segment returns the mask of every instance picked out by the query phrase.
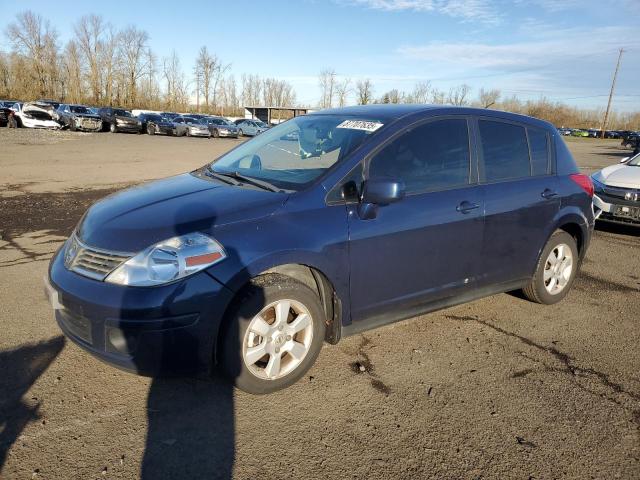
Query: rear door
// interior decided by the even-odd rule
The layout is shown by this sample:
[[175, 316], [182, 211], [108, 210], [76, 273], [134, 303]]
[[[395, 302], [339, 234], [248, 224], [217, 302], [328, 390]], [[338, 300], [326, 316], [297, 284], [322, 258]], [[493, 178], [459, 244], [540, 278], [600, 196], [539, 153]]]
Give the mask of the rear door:
[[391, 178], [403, 181], [407, 188], [405, 198], [393, 204], [378, 207], [375, 218], [364, 219], [359, 217], [356, 204], [349, 207], [351, 312], [355, 328], [365, 328], [408, 316], [418, 312], [431, 302], [459, 294], [473, 287], [478, 265], [478, 251], [482, 243], [482, 202], [481, 193], [477, 186], [477, 169], [470, 142], [469, 119], [461, 116], [426, 121], [410, 128], [388, 143], [369, 160], [365, 178]]
[[482, 260], [480, 284], [495, 285], [521, 281], [532, 275], [540, 251], [546, 242], [549, 233], [549, 227], [559, 209], [560, 204], [557, 185], [551, 162], [551, 142], [548, 134], [545, 130], [517, 123], [490, 118], [479, 118], [476, 123], [478, 135], [479, 171], [485, 205], [485, 225], [481, 256]]

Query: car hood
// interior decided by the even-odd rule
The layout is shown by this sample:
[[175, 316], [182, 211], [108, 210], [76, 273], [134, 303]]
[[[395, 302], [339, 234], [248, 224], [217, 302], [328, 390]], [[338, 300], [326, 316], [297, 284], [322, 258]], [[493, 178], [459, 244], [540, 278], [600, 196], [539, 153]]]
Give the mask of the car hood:
[[120, 121], [127, 123], [129, 123], [136, 124], [141, 122], [137, 119], [133, 117], [129, 117], [117, 115], [115, 115], [115, 118]]
[[58, 118], [58, 115], [55, 109], [52, 105], [48, 104], [33, 102], [35, 103], [28, 103], [23, 105], [22, 112], [30, 115], [35, 116], [40, 120], [54, 120]]
[[231, 186], [194, 172], [144, 184], [115, 193], [94, 204], [86, 213], [76, 231], [81, 241], [93, 247], [120, 252], [136, 252], [162, 240], [196, 231], [211, 233], [219, 226], [268, 216], [286, 201], [288, 194], [269, 192], [248, 187]]
[[633, 188], [640, 189], [640, 167], [636, 166], [630, 166], [622, 164], [606, 167], [595, 175], [596, 180], [609, 186], [627, 188]]

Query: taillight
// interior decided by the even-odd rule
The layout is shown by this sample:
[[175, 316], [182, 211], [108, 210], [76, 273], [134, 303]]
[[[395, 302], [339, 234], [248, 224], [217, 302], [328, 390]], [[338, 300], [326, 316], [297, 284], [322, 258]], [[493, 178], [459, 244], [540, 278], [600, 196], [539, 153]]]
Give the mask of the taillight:
[[582, 174], [572, 174], [568, 176], [579, 186], [592, 198], [594, 193], [594, 188], [593, 183], [590, 177], [586, 175]]

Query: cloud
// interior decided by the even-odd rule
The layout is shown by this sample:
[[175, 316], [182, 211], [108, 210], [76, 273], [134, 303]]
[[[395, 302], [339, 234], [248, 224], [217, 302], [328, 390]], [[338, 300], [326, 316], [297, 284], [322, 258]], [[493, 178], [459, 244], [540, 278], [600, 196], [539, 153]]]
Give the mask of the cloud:
[[402, 45], [397, 51], [404, 59], [419, 60], [439, 65], [448, 64], [469, 69], [494, 69], [503, 71], [551, 67], [555, 65], [566, 67], [567, 63], [587, 63], [600, 60], [603, 56], [610, 60], [620, 45], [639, 48], [640, 43], [633, 27], [603, 27], [594, 29], [576, 29], [558, 30], [552, 35], [549, 30], [541, 31], [538, 36], [527, 41], [498, 44], [471, 42], [432, 42], [421, 45]]
[[344, 5], [359, 6], [370, 9], [392, 12], [406, 11], [421, 12], [429, 12], [435, 14], [448, 16], [465, 22], [470, 21], [477, 21], [482, 23], [494, 25], [500, 23], [502, 19], [502, 15], [495, 6], [493, 2], [489, 0], [334, 0]]

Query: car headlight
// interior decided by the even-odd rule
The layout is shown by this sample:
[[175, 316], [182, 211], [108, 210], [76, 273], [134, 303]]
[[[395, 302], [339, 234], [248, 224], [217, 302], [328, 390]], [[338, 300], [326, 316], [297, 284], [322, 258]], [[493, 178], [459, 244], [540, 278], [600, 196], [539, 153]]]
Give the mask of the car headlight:
[[153, 286], [165, 284], [191, 275], [215, 264], [226, 258], [226, 254], [222, 246], [209, 236], [197, 232], [171, 238], [158, 243], [147, 248], [122, 264], [106, 277], [105, 281], [111, 283], [130, 286]]

